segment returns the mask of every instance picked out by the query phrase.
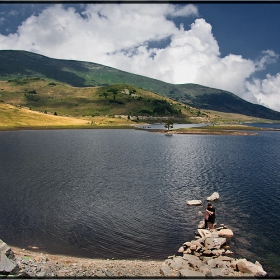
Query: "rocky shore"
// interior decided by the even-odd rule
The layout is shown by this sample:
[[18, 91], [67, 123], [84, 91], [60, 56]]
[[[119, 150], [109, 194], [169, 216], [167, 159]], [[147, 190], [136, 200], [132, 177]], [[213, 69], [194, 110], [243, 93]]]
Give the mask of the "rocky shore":
[[182, 278], [187, 277], [212, 278], [240, 277], [251, 278], [259, 278], [264, 277], [268, 274], [263, 269], [261, 264], [257, 261], [253, 263], [244, 258], [238, 259], [233, 258], [234, 253], [232, 252], [227, 244], [229, 239], [233, 237], [233, 232], [224, 225], [222, 225], [218, 228], [212, 231], [204, 229], [204, 221], [201, 221], [198, 226], [197, 233], [194, 240], [183, 243], [181, 247], [178, 250], [178, 256], [171, 256], [165, 260], [161, 268], [161, 274], [166, 277], [178, 277]]
[[204, 278], [220, 278], [231, 277], [261, 278], [267, 275], [258, 261], [252, 263], [244, 258], [240, 259], [233, 258], [233, 254], [226, 242], [233, 236], [232, 230], [223, 225], [212, 232], [201, 228], [204, 221], [200, 221], [195, 239], [191, 241], [184, 242], [178, 250], [177, 254], [170, 256], [164, 261], [122, 260], [107, 259], [107, 260], [98, 259], [80, 258], [61, 255], [54, 255], [36, 252], [36, 248], [28, 250], [14, 247], [10, 247], [0, 239], [0, 277], [33, 278], [46, 278], [55, 277], [62, 278], [66, 277], [93, 278], [143, 278], [147, 277], [166, 278], [174, 277], [179, 278], [191, 278], [195, 277]]
[[[233, 257], [234, 253], [229, 249], [230, 240], [233, 236], [233, 231], [223, 224], [211, 231], [204, 229], [204, 219], [198, 224], [195, 239], [183, 243], [177, 253], [163, 261], [125, 260], [105, 259], [107, 260], [98, 259], [80, 258], [67, 256], [46, 254], [38, 251], [38, 247], [32, 247], [28, 250], [14, 247], [10, 247], [0, 239], [0, 277], [33, 278], [46, 278], [55, 277], [62, 278], [66, 277], [81, 278], [167, 278], [173, 277], [180, 278], [191, 278], [195, 277], [204, 278], [225, 278], [230, 277], [261, 278], [267, 276], [261, 265], [258, 261], [252, 262], [244, 258], [236, 259]], [[219, 198], [219, 194], [216, 192], [206, 199], [210, 202]], [[188, 205], [201, 205], [201, 200], [186, 201]]]

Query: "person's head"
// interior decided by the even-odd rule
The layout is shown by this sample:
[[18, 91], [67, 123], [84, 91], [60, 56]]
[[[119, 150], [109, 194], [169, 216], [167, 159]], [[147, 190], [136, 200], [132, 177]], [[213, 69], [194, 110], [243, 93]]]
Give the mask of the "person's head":
[[212, 208], [212, 204], [210, 203], [208, 203], [208, 207]]

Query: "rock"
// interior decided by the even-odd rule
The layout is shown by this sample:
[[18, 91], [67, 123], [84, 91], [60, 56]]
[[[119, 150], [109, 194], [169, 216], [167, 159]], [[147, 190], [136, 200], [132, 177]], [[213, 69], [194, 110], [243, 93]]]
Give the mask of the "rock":
[[197, 247], [197, 246], [193, 244], [189, 247], [191, 249], [189, 250], [195, 251]]
[[185, 260], [181, 257], [175, 257], [172, 262], [169, 263], [169, 266], [174, 270], [179, 270], [183, 268], [184, 266], [188, 265], [187, 261]]
[[225, 267], [221, 268], [212, 268], [211, 267], [210, 272], [211, 273], [207, 274], [207, 277], [211, 277], [215, 278], [228, 276], [229, 274], [229, 268]]
[[208, 259], [207, 264], [208, 264], [210, 268], [221, 268], [225, 267], [225, 264], [222, 262], [224, 261], [222, 261], [217, 258], [213, 259], [213, 258], [209, 260]]
[[178, 253], [183, 253], [184, 251], [184, 247], [182, 246], [178, 249]]
[[19, 268], [15, 261], [12, 260], [8, 258], [5, 254], [1, 254], [0, 257], [0, 274], [14, 274], [18, 272], [19, 270]]
[[224, 249], [215, 249], [213, 250], [212, 251], [213, 255], [217, 256], [221, 256], [225, 251]]
[[192, 252], [190, 248], [186, 248], [188, 249], [185, 251], [184, 250], [184, 254], [191, 254]]
[[232, 251], [228, 250], [226, 250], [224, 254], [226, 255], [230, 255], [234, 254]]
[[230, 229], [222, 229], [218, 231], [217, 230], [218, 235], [223, 237], [227, 237], [229, 238], [233, 237], [233, 231]]
[[213, 201], [219, 199], [219, 193], [218, 192], [214, 192], [211, 196], [207, 197], [207, 201]]
[[9, 246], [4, 242], [0, 239], [0, 254], [5, 254], [10, 250], [11, 250]]
[[191, 242], [186, 242], [182, 244], [184, 245], [183, 246], [191, 247], [189, 246], [191, 246]]
[[[201, 247], [201, 242], [197, 240], [195, 240], [191, 241], [192, 246], [193, 245], [196, 245], [197, 247]], [[203, 241], [204, 241], [204, 240], [203, 239]]]
[[210, 250], [204, 250], [202, 253], [203, 255], [210, 256], [212, 255], [212, 251]]
[[0, 274], [8, 275], [10, 274], [14, 274], [18, 273], [20, 269], [16, 262], [14, 254], [10, 247], [4, 242], [1, 239], [0, 241]]
[[180, 276], [179, 272], [177, 271], [172, 270], [165, 262], [160, 269], [160, 274], [166, 277], [176, 277]]
[[203, 277], [206, 275], [202, 273], [201, 272], [192, 270], [187, 268], [183, 268], [185, 269], [181, 269], [179, 272], [181, 277]]
[[246, 260], [247, 259], [239, 259], [238, 261], [237, 259], [236, 265], [239, 271], [243, 273], [247, 273], [252, 274], [256, 277], [262, 277], [266, 276], [267, 273], [264, 271], [262, 267], [259, 263], [255, 264], [251, 262]]
[[186, 204], [191, 205], [202, 205], [202, 201], [200, 200], [190, 200], [186, 202], [188, 203]]
[[184, 254], [183, 259], [187, 261], [189, 263], [190, 267], [196, 268], [199, 269], [199, 267], [203, 264], [202, 262], [197, 256], [188, 254]]
[[221, 260], [219, 261], [224, 261], [229, 262], [233, 261], [236, 259], [226, 256], [219, 256], [217, 259]]
[[222, 245], [226, 243], [226, 238], [217, 238], [209, 237], [205, 239], [205, 248], [208, 249], [220, 249]]
[[198, 225], [197, 228], [199, 229], [203, 229], [205, 226], [205, 221], [203, 220], [201, 220]]
[[210, 268], [207, 264], [203, 264], [200, 268], [199, 270], [202, 274], [206, 275], [205, 276], [210, 274]]
[[212, 233], [208, 230], [204, 229], [197, 229], [197, 230], [199, 234], [202, 238], [210, 237]]

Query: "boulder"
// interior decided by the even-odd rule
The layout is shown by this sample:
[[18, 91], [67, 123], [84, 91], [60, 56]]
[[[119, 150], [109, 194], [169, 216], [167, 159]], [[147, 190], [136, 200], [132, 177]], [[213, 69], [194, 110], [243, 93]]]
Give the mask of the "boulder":
[[212, 268], [221, 268], [226, 267], [226, 266], [223, 261], [218, 259], [219, 258], [213, 258], [209, 260], [208, 259], [207, 264]]
[[184, 251], [184, 247], [182, 246], [178, 249], [178, 253], [183, 253]]
[[200, 200], [190, 200], [186, 202], [188, 203], [186, 204], [191, 205], [202, 205], [202, 201]]
[[223, 237], [227, 237], [229, 238], [233, 237], [233, 231], [230, 229], [222, 229], [218, 231], [217, 230], [218, 235]]
[[218, 238], [209, 237], [205, 239], [205, 248], [208, 249], [212, 250], [213, 249], [220, 249], [222, 245], [226, 243], [226, 238], [220, 238], [222, 237]]
[[207, 274], [207, 277], [211, 277], [216, 278], [224, 277], [229, 275], [229, 268], [225, 267], [221, 268], [212, 268], [210, 269], [210, 273]]
[[264, 271], [262, 267], [259, 263], [260, 262], [255, 263], [255, 264], [245, 259], [239, 259], [238, 261], [237, 259], [236, 265], [239, 271], [243, 273], [247, 273], [252, 274], [256, 277], [262, 277], [266, 276], [267, 273]]
[[163, 263], [163, 264], [160, 269], [160, 274], [166, 277], [176, 277], [180, 276], [179, 272], [177, 271], [172, 270], [166, 263]]
[[203, 255], [210, 256], [212, 255], [212, 251], [210, 250], [204, 250], [202, 253]]
[[218, 192], [214, 192], [211, 196], [207, 197], [207, 201], [213, 201], [219, 199], [219, 193]]
[[217, 256], [221, 256], [225, 251], [224, 249], [215, 249], [213, 250], [212, 251], [213, 255]]
[[183, 243], [183, 247], [184, 246], [190, 247], [191, 246], [191, 242], [188, 241], [188, 242]]
[[197, 230], [199, 234], [202, 238], [209, 237], [213, 234], [208, 230], [204, 229], [200, 229], [198, 228]]
[[0, 274], [7, 275], [11, 274], [15, 274], [19, 272], [19, 267], [16, 262], [13, 251], [11, 249], [6, 243], [1, 240], [0, 241]]
[[170, 262], [169, 265], [171, 269], [175, 270], [179, 270], [183, 268], [184, 266], [188, 266], [188, 264], [186, 260], [185, 260], [181, 257], [176, 257], [172, 259], [174, 260]]
[[181, 269], [179, 272], [181, 277], [204, 277], [205, 275], [206, 274], [199, 272], [201, 271], [195, 271], [188, 268], [183, 268], [185, 269]]
[[184, 254], [183, 257], [183, 259], [187, 261], [188, 262], [190, 267], [199, 269], [199, 267], [203, 264], [202, 262], [197, 256], [189, 254]]

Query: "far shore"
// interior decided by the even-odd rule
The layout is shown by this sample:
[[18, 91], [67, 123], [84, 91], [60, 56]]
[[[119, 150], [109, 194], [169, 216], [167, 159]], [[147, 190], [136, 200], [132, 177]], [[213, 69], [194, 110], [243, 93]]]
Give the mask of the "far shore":
[[[207, 125], [203, 127], [199, 127], [185, 128], [165, 130], [163, 129], [144, 129], [136, 126], [140, 124], [131, 124], [127, 125], [121, 124], [117, 124], [113, 125], [81, 125], [51, 126], [19, 126], [15, 127], [11, 126], [3, 127], [0, 126], [0, 131], [10, 131], [33, 130], [64, 130], [68, 129], [72, 130], [77, 129], [127, 129], [144, 130], [144, 131], [171, 135], [176, 134], [182, 134], [205, 135], [228, 135], [251, 136], [258, 135], [258, 131], [280, 131], [279, 129], [267, 128], [249, 126], [243, 125], [227, 124], [214, 126], [210, 125]], [[145, 122], [143, 125], [147, 125]]]

